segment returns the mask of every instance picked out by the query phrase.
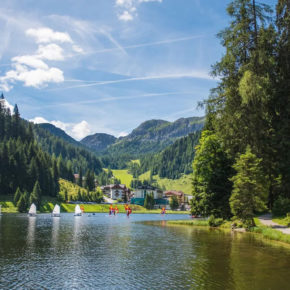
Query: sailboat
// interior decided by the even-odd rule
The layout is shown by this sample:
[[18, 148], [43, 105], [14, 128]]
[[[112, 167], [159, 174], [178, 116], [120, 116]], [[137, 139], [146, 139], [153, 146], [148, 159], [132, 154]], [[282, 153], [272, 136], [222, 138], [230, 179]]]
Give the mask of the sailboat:
[[2, 216], [2, 212], [1, 208], [2, 206], [0, 204], [0, 216]]
[[52, 212], [52, 217], [60, 217], [60, 206], [57, 204], [56, 204]]
[[82, 216], [82, 212], [79, 205], [76, 205], [75, 209], [75, 213], [74, 216]]
[[31, 216], [36, 216], [36, 205], [33, 203], [32, 203], [29, 210], [28, 215]]

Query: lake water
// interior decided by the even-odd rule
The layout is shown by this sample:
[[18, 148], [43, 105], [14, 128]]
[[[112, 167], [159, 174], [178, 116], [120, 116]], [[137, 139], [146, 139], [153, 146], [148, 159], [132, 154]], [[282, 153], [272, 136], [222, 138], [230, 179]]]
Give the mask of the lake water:
[[[0, 289], [153, 289], [290, 289], [290, 250], [264, 243], [250, 234], [228, 233], [221, 231], [187, 227], [165, 226], [167, 219], [187, 219], [185, 215], [168, 215], [164, 217], [160, 215], [135, 214], [128, 218], [123, 214], [113, 217], [103, 214], [79, 217], [75, 217], [71, 214], [62, 214], [61, 218], [51, 218], [50, 215], [43, 214], [30, 218], [25, 215], [6, 215], [0, 216]], [[151, 221], [159, 221], [157, 224]]]

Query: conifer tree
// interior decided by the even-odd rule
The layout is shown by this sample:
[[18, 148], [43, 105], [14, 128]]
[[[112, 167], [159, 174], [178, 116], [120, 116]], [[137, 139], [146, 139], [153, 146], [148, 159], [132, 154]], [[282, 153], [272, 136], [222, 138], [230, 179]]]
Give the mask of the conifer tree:
[[40, 206], [41, 194], [41, 189], [38, 181], [37, 180], [35, 184], [32, 192], [29, 199], [29, 203], [31, 204], [33, 203], [38, 207]]
[[265, 180], [261, 167], [261, 159], [257, 158], [251, 151], [250, 147], [247, 147], [246, 152], [238, 157], [234, 166], [233, 166], [237, 173], [230, 179], [233, 183], [233, 190], [232, 194], [230, 198], [230, 205], [232, 213], [238, 218], [242, 220], [246, 225], [251, 226], [255, 224], [253, 219], [256, 211], [261, 211], [266, 209], [267, 191], [267, 183]]
[[17, 208], [19, 212], [23, 213], [27, 212], [27, 206], [26, 199], [23, 193], [20, 197], [20, 198], [17, 203]]
[[21, 191], [19, 187], [17, 187], [17, 189], [14, 195], [14, 203], [16, 206], [20, 198], [23, 193]]

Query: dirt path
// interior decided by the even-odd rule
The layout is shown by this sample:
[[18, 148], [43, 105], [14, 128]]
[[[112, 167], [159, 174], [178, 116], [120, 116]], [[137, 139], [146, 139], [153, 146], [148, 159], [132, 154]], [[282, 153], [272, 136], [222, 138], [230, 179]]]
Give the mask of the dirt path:
[[282, 232], [285, 234], [290, 234], [290, 228], [286, 227], [287, 226], [279, 225], [279, 224], [272, 221], [272, 215], [270, 214], [265, 214], [267, 215], [260, 216], [259, 219], [262, 224], [273, 228]]

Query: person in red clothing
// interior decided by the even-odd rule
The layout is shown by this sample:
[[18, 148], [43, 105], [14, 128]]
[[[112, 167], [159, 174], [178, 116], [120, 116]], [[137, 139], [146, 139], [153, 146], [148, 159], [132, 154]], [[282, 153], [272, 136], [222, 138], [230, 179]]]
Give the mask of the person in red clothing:
[[118, 213], [119, 213], [118, 207], [116, 206], [115, 205], [114, 214], [114, 215]]
[[113, 214], [113, 207], [111, 203], [109, 211], [109, 215]]
[[162, 207], [161, 214], [165, 214], [166, 212], [166, 211], [165, 207]]

